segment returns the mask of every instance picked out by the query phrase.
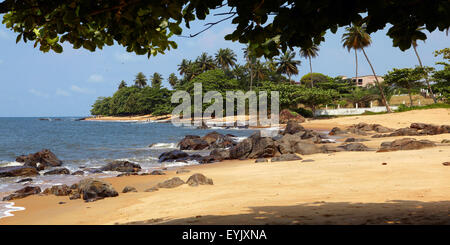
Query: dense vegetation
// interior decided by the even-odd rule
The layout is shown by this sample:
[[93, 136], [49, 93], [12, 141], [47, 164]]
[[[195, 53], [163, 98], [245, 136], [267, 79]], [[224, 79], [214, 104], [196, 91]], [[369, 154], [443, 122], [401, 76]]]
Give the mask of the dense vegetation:
[[[173, 92], [177, 90], [184, 90], [193, 95], [194, 83], [202, 83], [203, 92], [210, 91], [217, 91], [225, 95], [225, 91], [247, 91], [252, 90], [256, 92], [266, 91], [270, 96], [270, 91], [280, 91], [280, 109], [288, 108], [306, 116], [313, 115], [307, 108], [314, 112], [318, 108], [324, 105], [345, 107], [357, 104], [361, 107], [368, 107], [373, 100], [383, 105], [379, 90], [381, 89], [387, 101], [395, 94], [416, 94], [427, 88], [426, 77], [439, 100], [448, 103], [450, 88], [450, 67], [449, 63], [450, 54], [449, 49], [436, 51], [436, 55], [443, 56], [445, 62], [437, 63], [443, 66], [442, 70], [436, 70], [430, 67], [421, 67], [394, 69], [384, 76], [385, 82], [373, 86], [359, 87], [349, 79], [344, 79], [340, 77], [332, 77], [319, 73], [311, 73], [305, 76], [297, 83], [289, 79], [293, 71], [298, 69], [299, 61], [295, 59], [295, 53], [288, 52], [274, 60], [268, 59], [264, 61], [253, 56], [249, 50], [245, 48], [246, 64], [238, 64], [234, 52], [229, 49], [221, 49], [213, 56], [203, 53], [194, 60], [182, 60], [178, 67], [179, 78], [174, 72], [167, 79], [167, 83], [171, 86], [170, 90], [161, 86], [164, 79], [160, 73], [153, 73], [148, 80], [143, 72], [136, 74], [133, 85], [128, 86], [125, 81], [121, 81], [115, 94], [111, 97], [101, 97], [95, 102], [91, 111], [92, 115], [127, 115], [146, 114], [161, 115], [170, 113], [175, 105], [171, 105], [170, 98]], [[205, 109], [209, 105], [203, 105]]]

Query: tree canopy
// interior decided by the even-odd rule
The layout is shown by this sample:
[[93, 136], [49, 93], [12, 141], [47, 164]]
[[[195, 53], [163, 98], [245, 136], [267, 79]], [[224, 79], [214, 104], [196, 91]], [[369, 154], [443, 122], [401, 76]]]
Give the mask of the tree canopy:
[[387, 34], [393, 39], [393, 44], [403, 50], [410, 48], [416, 30], [423, 25], [430, 32], [438, 29], [442, 32], [450, 27], [450, 0], [418, 0], [414, 1], [390, 0], [363, 1], [359, 0], [267, 0], [263, 1], [259, 0], [210, 0], [206, 1], [182, 0], [155, 1], [149, 0], [62, 0], [56, 1], [34, 0], [2, 0], [0, 4], [0, 14], [4, 14], [2, 23], [18, 34], [17, 41], [34, 41], [41, 51], [47, 52], [51, 49], [58, 53], [63, 51], [61, 44], [68, 41], [75, 49], [81, 47], [93, 51], [115, 43], [124, 46], [128, 52], [139, 54], [155, 55], [177, 47], [176, 42], [171, 38], [175, 35], [181, 35], [184, 29], [189, 29], [193, 20], [204, 20], [214, 9], [227, 8], [217, 15], [221, 19], [205, 24], [205, 29], [197, 33], [190, 33], [188, 37], [193, 37], [220, 22], [231, 19], [236, 28], [225, 39], [249, 44], [256, 56], [272, 57], [285, 52], [287, 48], [299, 47], [308, 48], [325, 40], [323, 36], [327, 30], [335, 33], [339, 27], [348, 26], [352, 23], [365, 23], [369, 34], [385, 28], [388, 23], [391, 25]]

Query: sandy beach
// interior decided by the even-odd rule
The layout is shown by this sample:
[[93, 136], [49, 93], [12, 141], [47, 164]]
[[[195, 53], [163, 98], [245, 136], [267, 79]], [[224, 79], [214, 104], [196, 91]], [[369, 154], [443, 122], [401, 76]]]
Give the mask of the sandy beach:
[[[174, 170], [168, 170], [166, 175], [130, 176], [105, 179], [119, 192], [119, 196], [87, 203], [82, 200], [71, 200], [66, 196], [59, 197], [52, 195], [36, 195], [14, 201], [16, 206], [25, 207], [24, 211], [13, 212], [14, 216], [0, 219], [1, 225], [24, 224], [225, 224], [450, 224], [450, 166], [445, 166], [441, 163], [450, 161], [450, 144], [439, 143], [444, 139], [450, 139], [450, 134], [416, 136], [408, 138], [427, 139], [436, 143], [436, 147], [415, 150], [386, 152], [375, 152], [383, 142], [407, 137], [370, 138], [370, 136], [358, 136], [371, 141], [362, 142], [374, 151], [362, 152], [339, 152], [328, 154], [315, 154], [302, 156], [300, 161], [256, 163], [252, 160], [237, 160], [183, 167], [191, 173], [176, 174]], [[329, 130], [335, 126], [344, 127], [361, 122], [381, 124], [394, 129], [408, 126], [414, 122], [430, 123], [438, 125], [450, 123], [450, 109], [434, 109], [413, 111], [401, 113], [366, 116], [357, 116], [308, 121], [302, 124], [305, 128]], [[170, 189], [161, 189], [155, 192], [143, 192], [161, 181], [177, 176], [185, 181], [194, 173], [201, 173], [214, 180], [214, 185], [192, 187], [185, 185]], [[134, 186], [139, 192], [121, 194], [125, 185]]]

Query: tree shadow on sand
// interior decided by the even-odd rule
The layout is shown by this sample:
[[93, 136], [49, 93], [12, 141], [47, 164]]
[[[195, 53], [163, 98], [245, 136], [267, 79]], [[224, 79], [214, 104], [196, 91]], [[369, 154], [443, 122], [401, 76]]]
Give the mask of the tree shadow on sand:
[[129, 223], [141, 225], [146, 224], [165, 224], [169, 225], [182, 224], [188, 224], [209, 225], [220, 224], [247, 225], [249, 224], [260, 225], [350, 225], [391, 224], [450, 225], [450, 201], [428, 202], [397, 200], [393, 200], [383, 203], [360, 203], [338, 202], [322, 202], [308, 203], [292, 206], [273, 206], [249, 207], [249, 212], [244, 214], [224, 215], [211, 215], [167, 220], [155, 219]]

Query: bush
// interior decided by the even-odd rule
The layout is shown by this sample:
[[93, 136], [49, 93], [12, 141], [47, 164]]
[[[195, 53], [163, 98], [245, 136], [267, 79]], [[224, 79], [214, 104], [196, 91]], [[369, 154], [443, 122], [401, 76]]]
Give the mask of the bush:
[[306, 118], [312, 118], [313, 116], [313, 112], [310, 110], [303, 108], [299, 108], [292, 110], [297, 113]]

